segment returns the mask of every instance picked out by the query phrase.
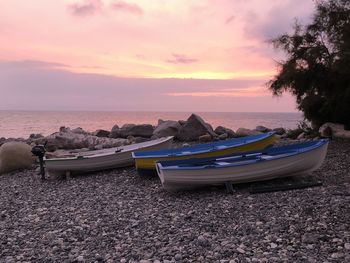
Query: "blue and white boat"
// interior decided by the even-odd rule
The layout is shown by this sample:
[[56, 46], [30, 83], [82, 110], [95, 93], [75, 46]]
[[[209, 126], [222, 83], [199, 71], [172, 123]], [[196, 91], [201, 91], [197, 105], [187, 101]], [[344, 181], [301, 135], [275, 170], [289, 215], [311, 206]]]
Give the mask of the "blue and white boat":
[[166, 161], [181, 160], [195, 158], [205, 158], [209, 157], [213, 158], [219, 156], [232, 154], [241, 152], [262, 150], [263, 149], [274, 144], [277, 139], [273, 132], [264, 133], [256, 135], [230, 139], [226, 140], [183, 147], [156, 151], [134, 152], [133, 157], [135, 161], [136, 170], [141, 174], [150, 173], [156, 173], [156, 167], [155, 165], [157, 161]]
[[256, 181], [260, 181], [289, 176], [302, 175], [308, 174], [320, 167], [325, 158], [328, 145], [328, 139], [319, 140], [278, 147], [270, 147], [263, 150], [243, 153], [213, 158], [202, 158], [174, 161], [161, 161], [156, 163], [157, 168], [157, 172], [163, 186], [166, 190], [173, 191], [203, 186], [212, 185], [223, 184], [227, 182], [236, 183], [242, 183]]

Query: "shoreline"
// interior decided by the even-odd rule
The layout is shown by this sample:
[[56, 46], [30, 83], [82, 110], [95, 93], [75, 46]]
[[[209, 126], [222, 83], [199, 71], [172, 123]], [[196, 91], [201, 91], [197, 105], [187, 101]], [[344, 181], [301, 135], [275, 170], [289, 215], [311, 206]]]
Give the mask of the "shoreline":
[[[320, 180], [324, 184], [319, 187], [275, 193], [249, 194], [249, 184], [237, 185], [232, 195], [226, 194], [224, 187], [212, 187], [170, 194], [163, 190], [157, 177], [140, 177], [133, 168], [122, 169], [77, 176], [67, 180], [51, 179], [43, 182], [35, 170], [20, 171], [0, 176], [1, 193], [0, 238], [0, 257], [7, 262], [17, 261], [138, 262], [230, 262], [241, 262], [245, 261], [256, 262], [304, 261], [313, 262], [345, 262], [350, 260], [350, 175], [350, 141], [342, 140], [331, 140], [325, 162], [320, 169], [306, 177], [287, 178], [282, 180]], [[258, 184], [279, 183], [275, 180]]]

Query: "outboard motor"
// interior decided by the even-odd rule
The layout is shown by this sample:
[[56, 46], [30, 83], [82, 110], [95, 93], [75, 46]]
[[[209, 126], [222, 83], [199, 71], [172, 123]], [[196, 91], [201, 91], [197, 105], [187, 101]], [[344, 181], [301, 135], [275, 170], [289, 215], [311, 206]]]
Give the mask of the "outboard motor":
[[33, 155], [37, 156], [39, 160], [40, 165], [40, 169], [41, 179], [45, 179], [45, 172], [44, 165], [44, 161], [43, 159], [46, 151], [45, 147], [47, 143], [46, 141], [44, 145], [36, 145], [33, 147], [32, 148], [31, 153], [32, 151]]

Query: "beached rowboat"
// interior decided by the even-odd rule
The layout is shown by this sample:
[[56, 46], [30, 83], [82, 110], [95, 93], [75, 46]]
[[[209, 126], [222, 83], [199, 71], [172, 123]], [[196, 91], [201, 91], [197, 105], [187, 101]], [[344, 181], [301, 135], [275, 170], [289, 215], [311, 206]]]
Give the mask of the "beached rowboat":
[[136, 168], [140, 174], [155, 173], [156, 175], [156, 167], [155, 165], [156, 161], [161, 161], [180, 160], [194, 158], [199, 158], [212, 157], [231, 154], [239, 152], [258, 150], [263, 149], [274, 144], [276, 137], [273, 131], [266, 133], [221, 141], [177, 148], [157, 151], [137, 152], [133, 153], [133, 157], [135, 161]]
[[320, 167], [326, 155], [328, 144], [328, 140], [322, 140], [306, 142], [297, 144], [279, 147], [271, 147], [259, 152], [251, 152], [216, 158], [193, 159], [189, 160], [157, 162], [157, 171], [163, 186], [167, 190], [171, 191], [209, 185], [222, 184], [227, 182], [236, 183], [241, 183], [266, 180], [289, 176], [308, 174]]
[[134, 165], [134, 160], [132, 157], [132, 152], [166, 149], [170, 148], [172, 146], [173, 136], [166, 137], [155, 140], [118, 147], [79, 153], [79, 156], [63, 158], [44, 159], [47, 173], [55, 174], [80, 173], [95, 171], [117, 168]]

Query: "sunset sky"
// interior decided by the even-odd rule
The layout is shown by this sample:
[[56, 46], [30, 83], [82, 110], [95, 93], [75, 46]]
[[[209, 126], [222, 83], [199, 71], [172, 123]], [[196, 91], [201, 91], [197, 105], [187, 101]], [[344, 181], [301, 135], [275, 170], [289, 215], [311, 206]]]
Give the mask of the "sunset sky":
[[285, 32], [290, 32], [296, 17], [302, 24], [310, 20], [314, 7], [313, 0], [94, 0], [0, 0], [0, 90], [2, 100], [0, 110], [123, 110], [176, 111], [256, 111], [273, 112], [295, 111], [294, 99], [289, 95], [274, 99], [264, 84], [276, 73], [276, 61], [284, 58], [265, 41]]

